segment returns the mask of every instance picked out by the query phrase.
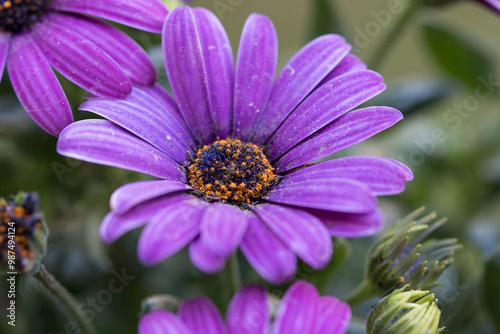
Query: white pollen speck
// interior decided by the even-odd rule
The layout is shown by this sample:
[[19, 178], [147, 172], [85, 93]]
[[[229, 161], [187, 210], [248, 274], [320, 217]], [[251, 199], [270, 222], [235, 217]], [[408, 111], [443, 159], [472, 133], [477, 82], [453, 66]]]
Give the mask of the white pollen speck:
[[158, 158], [155, 154], [154, 157], [157, 161], [158, 159]]
[[167, 140], [171, 140], [171, 136], [169, 135], [166, 136]]

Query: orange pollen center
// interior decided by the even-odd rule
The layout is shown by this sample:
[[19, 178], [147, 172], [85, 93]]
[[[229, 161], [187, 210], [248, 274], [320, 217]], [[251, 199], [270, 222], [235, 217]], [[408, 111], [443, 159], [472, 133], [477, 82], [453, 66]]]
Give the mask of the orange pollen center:
[[191, 157], [185, 164], [190, 185], [197, 190], [199, 195], [208, 199], [219, 200], [240, 206], [257, 202], [267, 191], [270, 186], [276, 184], [278, 177], [273, 173], [274, 169], [264, 154], [261, 148], [252, 143], [244, 143], [236, 139], [229, 138], [222, 140], [218, 140], [210, 145], [206, 145], [198, 149], [196, 155]]

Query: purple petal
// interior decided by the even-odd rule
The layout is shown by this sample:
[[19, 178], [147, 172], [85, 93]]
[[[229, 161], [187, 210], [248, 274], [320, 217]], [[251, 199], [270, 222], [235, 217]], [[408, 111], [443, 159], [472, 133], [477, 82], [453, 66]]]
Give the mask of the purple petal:
[[177, 8], [169, 15], [165, 23], [162, 42], [165, 59], [165, 65], [168, 77], [182, 114], [193, 133], [200, 143], [209, 143], [217, 136], [224, 138], [230, 134], [234, 73], [234, 67], [231, 49], [226, 33], [215, 15], [204, 9], [192, 9], [186, 6]]
[[345, 41], [341, 36], [333, 35], [325, 35], [314, 40], [301, 49], [288, 63], [281, 72], [275, 82], [268, 105], [261, 119], [255, 136], [253, 142], [257, 144], [262, 144], [286, 118], [306, 96], [310, 94], [319, 83], [348, 53], [351, 47]]
[[129, 79], [118, 64], [107, 54], [101, 49], [85, 37], [68, 28], [67, 26], [53, 22], [49, 16], [43, 24], [35, 26], [38, 28], [32, 31], [37, 43], [47, 58], [52, 67], [74, 83], [93, 94], [100, 96], [111, 98], [123, 98], [131, 92], [132, 87]]
[[272, 232], [265, 225], [258, 217], [251, 215], [249, 218], [249, 223], [247, 231], [241, 243], [240, 249], [252, 267], [267, 281], [274, 284], [279, 285], [290, 280], [295, 275], [297, 268], [297, 262], [296, 257], [292, 250], [287, 246]]
[[0, 82], [1, 82], [4, 69], [7, 59], [7, 57], [9, 53], [9, 49], [11, 38], [11, 34], [9, 33], [0, 33]]
[[382, 229], [384, 220], [383, 212], [378, 208], [369, 213], [363, 214], [354, 214], [328, 211], [324, 210], [310, 209], [306, 209], [307, 212], [313, 215], [324, 223], [331, 235], [336, 237], [353, 238], [358, 238], [371, 236], [377, 233]]
[[304, 281], [297, 281], [286, 292], [276, 313], [274, 333], [279, 334], [291, 334], [314, 333], [315, 328], [318, 315], [319, 294], [314, 286]]
[[228, 329], [228, 334], [263, 334], [267, 333], [270, 326], [270, 308], [267, 299], [267, 293], [264, 287], [261, 286], [249, 285], [238, 291], [235, 296], [231, 299], [226, 316]]
[[143, 316], [140, 320], [138, 328], [138, 333], [141, 334], [194, 334], [178, 317], [171, 313], [164, 310], [155, 310]]
[[180, 319], [173, 314], [164, 310], [156, 310], [143, 316], [139, 322], [139, 328], [138, 330], [139, 334], [189, 334], [193, 333]]
[[144, 202], [135, 206], [129, 210], [121, 214], [116, 212], [111, 212], [106, 215], [100, 226], [100, 236], [103, 241], [107, 243], [113, 242], [126, 233], [147, 223], [151, 218], [155, 214], [167, 206], [175, 206], [177, 203], [191, 198], [193, 196], [186, 193], [178, 193], [165, 196]]
[[254, 210], [262, 220], [275, 234], [279, 238], [302, 259], [309, 265], [315, 269], [319, 269], [325, 266], [331, 258], [333, 251], [333, 247], [331, 238], [323, 223], [315, 217], [300, 209], [269, 204], [256, 206]]
[[206, 79], [210, 102], [210, 108], [216, 136], [222, 138], [228, 137], [231, 133], [234, 90], [234, 60], [231, 45], [228, 37], [221, 23], [215, 14], [204, 8], [194, 8], [193, 12], [198, 29], [200, 46], [203, 53], [203, 58], [206, 74]]
[[289, 180], [292, 182], [306, 181], [310, 179], [319, 179], [342, 178], [355, 180], [365, 184], [370, 188], [373, 195], [378, 196], [391, 195], [401, 193], [404, 189], [406, 181], [412, 180], [413, 176], [411, 170], [403, 164], [397, 161], [386, 158], [363, 156], [353, 156], [351, 157], [344, 157], [319, 163], [315, 165], [298, 170], [285, 176], [284, 180]]
[[214, 253], [201, 242], [200, 238], [197, 238], [190, 244], [189, 249], [189, 255], [191, 260], [196, 267], [202, 271], [206, 273], [212, 274], [217, 272], [224, 268], [227, 259], [223, 257]]
[[107, 120], [84, 120], [72, 124], [63, 130], [59, 138], [57, 145], [57, 150], [59, 154], [81, 160], [130, 170], [169, 180], [178, 180], [182, 177], [181, 167], [167, 155], [144, 141], [118, 126]]
[[88, 0], [58, 0], [54, 2], [54, 6], [57, 10], [81, 13], [96, 16], [146, 31], [157, 33], [161, 33], [164, 20], [168, 13], [167, 9], [160, 0], [108, 0], [104, 1]]
[[164, 208], [153, 217], [143, 230], [138, 243], [138, 252], [139, 258], [143, 264], [151, 266], [160, 262], [174, 254], [185, 246], [195, 238], [199, 232], [204, 203], [194, 198], [190, 201], [180, 202]]
[[281, 126], [271, 138], [267, 144], [270, 148], [266, 151], [266, 155], [273, 161], [301, 141], [341, 116], [377, 95], [385, 89], [385, 85], [382, 77], [377, 73], [370, 71], [359, 71], [345, 74], [339, 77], [335, 78], [310, 95], [284, 122]]
[[10, 80], [15, 91], [21, 103], [35, 122], [46, 131], [54, 136], [58, 136], [65, 127], [73, 122], [73, 118], [68, 101], [60, 84], [41, 50], [39, 48], [30, 34], [16, 35], [11, 41], [7, 66]]
[[157, 73], [154, 65], [146, 52], [131, 38], [120, 30], [107, 23], [93, 18], [70, 14], [63, 14], [59, 15], [53, 15], [50, 20], [59, 24], [69, 26], [71, 30], [75, 31], [85, 37], [106, 53], [121, 67], [123, 71], [130, 79], [132, 83], [137, 86], [151, 86], [157, 81]]
[[314, 334], [342, 334], [346, 333], [351, 317], [351, 310], [348, 304], [340, 301], [334, 297], [330, 296], [319, 297], [316, 328]]
[[223, 334], [228, 333], [226, 329], [219, 311], [211, 300], [204, 296], [185, 300], [180, 306], [178, 311], [179, 317], [191, 330], [193, 333], [216, 334]]
[[236, 67], [233, 128], [233, 136], [240, 139], [245, 142], [250, 141], [254, 133], [257, 122], [260, 116], [264, 111], [268, 102], [272, 89], [276, 71], [278, 52], [278, 42], [276, 32], [273, 24], [271, 20], [265, 16], [254, 13], [250, 15], [245, 24], [239, 45], [238, 55]]
[[325, 179], [307, 179], [296, 181], [290, 178], [284, 180], [263, 198], [268, 201], [277, 203], [297, 206], [302, 207], [352, 213], [364, 213], [371, 212], [376, 206], [377, 202], [375, 198], [368, 187], [360, 182], [353, 180], [337, 178]]
[[316, 88], [317, 89], [331, 80], [337, 77], [346, 73], [365, 70], [367, 69], [367, 65], [360, 60], [356, 55], [349, 54], [326, 76]]
[[160, 196], [189, 189], [187, 185], [178, 181], [156, 180], [149, 180], [147, 181], [141, 181], [127, 184], [114, 191], [110, 199], [110, 206], [113, 211], [117, 213], [123, 213], [138, 204]]
[[83, 103], [79, 109], [89, 111], [102, 116], [129, 131], [158, 149], [165, 153], [173, 159], [182, 164], [186, 161], [187, 157], [186, 153], [191, 150], [189, 142], [184, 139], [190, 139], [190, 135], [172, 114], [168, 113], [163, 110], [152, 107], [144, 107], [122, 100], [92, 99]]
[[331, 123], [303, 141], [280, 158], [275, 164], [277, 171], [281, 173], [300, 166], [304, 164], [324, 157], [360, 142], [390, 127], [401, 120], [403, 116], [398, 110], [387, 107], [370, 107], [350, 112]]
[[500, 13], [500, 1], [498, 0], [478, 0], [482, 3], [496, 11], [498, 13]]
[[[176, 102], [164, 88], [160, 84], [156, 84], [150, 88], [140, 88], [134, 87], [130, 95], [129, 95], [124, 99], [127, 101], [143, 107], [156, 108], [164, 113], [174, 116], [183, 127], [188, 131], [186, 125], [178, 107]], [[191, 138], [189, 138], [189, 142], [193, 142]]]
[[218, 203], [212, 203], [205, 211], [203, 215], [200, 231], [200, 239], [204, 246], [209, 249], [214, 253], [222, 257], [229, 257], [236, 249], [240, 243], [247, 229], [248, 223], [248, 217], [243, 211], [231, 205]]

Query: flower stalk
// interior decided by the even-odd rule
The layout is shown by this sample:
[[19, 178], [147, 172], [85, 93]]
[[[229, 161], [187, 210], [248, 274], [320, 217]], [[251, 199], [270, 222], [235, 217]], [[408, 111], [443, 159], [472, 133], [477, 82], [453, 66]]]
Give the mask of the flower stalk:
[[369, 299], [376, 297], [378, 292], [368, 280], [364, 279], [348, 296], [345, 301], [352, 307], [361, 303]]
[[406, 6], [401, 14], [396, 18], [396, 22], [391, 26], [389, 32], [384, 36], [383, 36], [381, 41], [376, 48], [372, 58], [368, 63], [369, 67], [374, 70], [378, 70], [381, 65], [387, 54], [391, 49], [398, 38], [405, 29], [406, 25], [409, 23], [419, 7], [419, 1], [407, 1]]
[[222, 282], [224, 294], [226, 300], [230, 300], [233, 295], [242, 287], [242, 282], [237, 254], [236, 253], [231, 256], [222, 274]]
[[91, 322], [84, 319], [78, 308], [78, 303], [65, 287], [60, 284], [54, 276], [49, 273], [43, 264], [41, 264], [37, 272], [32, 275], [44, 289], [49, 296], [55, 301], [68, 316], [74, 318], [79, 326], [85, 333], [92, 334], [97, 334], [96, 330]]

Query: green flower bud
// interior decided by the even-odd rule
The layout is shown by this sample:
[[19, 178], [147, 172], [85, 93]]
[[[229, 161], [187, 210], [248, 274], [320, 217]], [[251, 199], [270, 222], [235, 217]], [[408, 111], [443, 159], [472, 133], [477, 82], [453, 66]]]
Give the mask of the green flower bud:
[[45, 255], [47, 242], [48, 230], [39, 212], [39, 201], [38, 194], [34, 192], [21, 192], [10, 202], [0, 197], [0, 272], [27, 272]]
[[405, 291], [406, 287], [396, 290], [373, 306], [368, 316], [366, 331], [369, 334], [434, 334], [440, 333], [444, 328], [438, 328], [441, 314], [434, 295], [427, 291], [415, 290]]
[[178, 7], [183, 6], [187, 4], [192, 1], [182, 0], [162, 0], [162, 1], [169, 10], [170, 11]]
[[384, 233], [376, 243], [369, 249], [366, 265], [366, 279], [378, 295], [392, 291], [405, 285], [410, 289], [429, 289], [437, 285], [436, 281], [447, 267], [453, 263], [454, 252], [462, 247], [455, 239], [425, 240], [428, 235], [446, 222], [445, 218], [436, 221], [436, 212], [420, 218], [425, 208], [420, 208], [396, 223]]
[[168, 310], [174, 313], [176, 312], [181, 303], [180, 299], [172, 295], [164, 294], [166, 295], [157, 295], [151, 296], [145, 299], [141, 303], [141, 315], [149, 313], [159, 309]]

